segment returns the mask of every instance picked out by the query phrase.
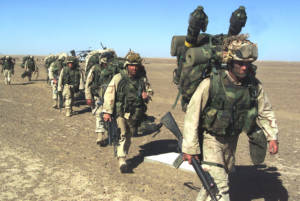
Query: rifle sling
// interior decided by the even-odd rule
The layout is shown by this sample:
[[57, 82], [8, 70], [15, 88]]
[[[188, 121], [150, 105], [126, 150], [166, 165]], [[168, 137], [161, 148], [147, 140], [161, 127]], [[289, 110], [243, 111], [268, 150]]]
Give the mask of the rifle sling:
[[204, 164], [218, 167], [223, 168], [225, 168], [224, 165], [217, 163], [205, 161], [201, 161], [201, 164]]

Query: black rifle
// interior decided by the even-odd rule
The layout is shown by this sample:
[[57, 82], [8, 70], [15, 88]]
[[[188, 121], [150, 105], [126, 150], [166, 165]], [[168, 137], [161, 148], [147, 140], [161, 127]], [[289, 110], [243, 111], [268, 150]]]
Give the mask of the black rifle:
[[[178, 148], [180, 153], [181, 153], [174, 162], [173, 165], [177, 168], [180, 166], [183, 161], [182, 144], [182, 138], [183, 140], [182, 134], [178, 126], [171, 113], [169, 112], [168, 112], [161, 118], [160, 122], [174, 134], [178, 141]], [[203, 186], [209, 194], [213, 201], [217, 201], [216, 195], [217, 189], [215, 184], [212, 179], [208, 174], [208, 173], [203, 170], [199, 161], [193, 157], [192, 158], [192, 165], [194, 169], [202, 183]]]
[[56, 92], [58, 93], [58, 104], [60, 112], [61, 112], [63, 105], [63, 99], [62, 92], [60, 91]]
[[96, 107], [92, 110], [92, 114], [95, 115], [97, 111], [103, 104], [103, 101], [100, 97], [99, 99], [96, 103]]
[[[119, 144], [120, 135], [120, 131], [117, 125], [116, 119], [113, 117], [111, 117], [111, 121], [105, 121], [105, 128], [107, 129], [108, 133], [108, 141], [109, 145], [114, 146], [114, 155], [116, 158], [117, 154], [117, 147]], [[103, 112], [102, 114], [101, 113], [103, 119]]]

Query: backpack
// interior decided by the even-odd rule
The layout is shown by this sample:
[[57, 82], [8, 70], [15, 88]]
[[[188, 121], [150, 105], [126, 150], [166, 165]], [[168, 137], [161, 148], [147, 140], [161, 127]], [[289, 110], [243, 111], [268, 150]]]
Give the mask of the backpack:
[[188, 104], [191, 98], [201, 81], [210, 76], [213, 68], [218, 69], [222, 68], [222, 58], [218, 50], [223, 42], [224, 35], [222, 34], [213, 36], [208, 34], [199, 34], [197, 42], [196, 47], [188, 48], [184, 46], [185, 36], [173, 36], [171, 47], [171, 56], [177, 56], [177, 67], [173, 73], [173, 81], [178, 87], [179, 92], [172, 108], [176, 106], [179, 98], [181, 95], [181, 102], [182, 110], [185, 112]]
[[103, 54], [111, 54], [111, 56], [116, 57], [116, 54], [114, 50], [112, 49], [104, 49], [100, 50], [94, 50], [88, 53], [87, 57], [86, 55], [85, 64], [85, 73], [87, 77], [89, 71], [93, 65], [98, 64], [99, 64], [99, 57]]
[[22, 58], [22, 62], [20, 66], [22, 67], [20, 68], [24, 68], [25, 66], [25, 62], [31, 57], [29, 56], [25, 56]]

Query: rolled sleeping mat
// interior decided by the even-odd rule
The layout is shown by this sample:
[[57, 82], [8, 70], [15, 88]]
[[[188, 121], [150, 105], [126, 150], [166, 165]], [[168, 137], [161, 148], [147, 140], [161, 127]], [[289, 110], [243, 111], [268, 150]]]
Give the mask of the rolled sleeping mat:
[[207, 63], [212, 57], [213, 55], [212, 50], [209, 44], [199, 47], [189, 48], [186, 53], [186, 61], [184, 65], [185, 66], [194, 66], [194, 65]]
[[180, 35], [178, 36], [174, 36], [172, 37], [171, 46], [170, 52], [171, 56], [176, 56], [178, 55], [178, 51], [179, 47], [184, 46], [184, 44], [186, 36]]
[[[171, 46], [170, 52], [171, 56], [178, 56], [179, 51], [178, 51], [180, 46], [181, 47], [185, 45], [185, 42], [186, 36], [181, 35], [175, 36], [172, 37]], [[211, 35], [204, 33], [200, 33], [198, 37], [197, 42], [194, 46], [200, 46], [204, 45], [204, 44], [209, 42], [209, 37], [211, 37]]]

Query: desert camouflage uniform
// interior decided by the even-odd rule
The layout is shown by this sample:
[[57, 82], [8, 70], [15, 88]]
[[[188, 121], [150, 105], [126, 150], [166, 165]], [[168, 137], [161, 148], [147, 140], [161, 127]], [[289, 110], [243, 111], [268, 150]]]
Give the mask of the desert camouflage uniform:
[[[220, 198], [219, 200], [225, 201], [229, 201], [229, 195], [228, 174], [232, 169], [234, 165], [236, 148], [239, 134], [234, 131], [236, 130], [228, 129], [231, 131], [225, 130], [226, 134], [221, 135], [218, 133], [211, 133], [208, 130], [213, 127], [206, 129], [205, 126], [205, 121], [211, 110], [206, 110], [206, 108], [212, 105], [212, 101], [217, 99], [210, 99], [211, 87], [212, 83], [211, 78], [207, 78], [202, 81], [193, 95], [188, 105], [184, 121], [184, 127], [182, 147], [182, 152], [191, 155], [197, 155], [203, 150], [203, 161], [221, 165], [221, 166], [206, 164], [202, 164], [203, 168], [207, 170], [214, 180], [218, 189]], [[254, 121], [262, 130], [268, 141], [273, 140], [277, 140], [278, 128], [272, 107], [259, 81], [257, 83], [257, 113], [254, 117]], [[239, 82], [233, 80], [233, 79], [227, 70], [223, 70], [225, 76], [223, 78], [224, 80], [237, 88], [241, 89], [242, 84]], [[198, 195], [197, 201], [211, 200], [204, 188], [203, 187]], [[234, 51], [230, 51], [227, 53], [232, 55], [229, 58], [236, 60], [242, 60], [237, 58]], [[199, 143], [201, 135], [203, 138], [202, 150]], [[227, 89], [227, 85], [223, 84], [224, 91], [232, 89]], [[247, 44], [243, 51], [249, 51]], [[247, 133], [243, 129], [240, 134]], [[232, 92], [228, 92], [229, 96], [234, 96], [229, 94]], [[223, 119], [217, 122], [225, 121]], [[216, 125], [213, 122], [212, 125]], [[227, 127], [223, 125], [224, 126], [220, 128]]]
[[[104, 125], [104, 121], [102, 117], [103, 103], [104, 102], [103, 97], [108, 84], [113, 76], [117, 73], [118, 73], [118, 69], [113, 68], [113, 66], [108, 66], [111, 65], [107, 63], [107, 58], [103, 57], [104, 58], [100, 58], [100, 64], [96, 64], [91, 67], [88, 74], [86, 81], [85, 88], [85, 98], [91, 100], [95, 99], [96, 106], [94, 109], [93, 113], [95, 113], [96, 121], [96, 127], [95, 131], [98, 137], [97, 138], [96, 142], [101, 144], [99, 145], [105, 145], [105, 141], [107, 140], [108, 135]], [[105, 67], [103, 66], [106, 65]]]
[[[116, 120], [119, 128], [120, 128], [120, 138], [119, 145], [117, 149], [117, 156], [118, 158], [122, 157], [126, 157], [127, 153], [128, 153], [131, 142], [131, 138], [137, 131], [137, 129], [136, 124], [131, 121], [130, 120], [130, 113], [126, 113], [122, 116], [118, 116]], [[120, 72], [119, 74], [115, 75], [109, 84], [104, 96], [104, 102], [103, 111], [104, 113], [113, 114], [114, 112], [115, 102], [116, 96], [116, 92], [118, 89], [118, 85], [122, 78], [122, 76]], [[146, 79], [143, 80], [146, 81]]]
[[[118, 105], [123, 105], [123, 107], [126, 107], [124, 102], [121, 103], [117, 101], [119, 93], [118, 90], [119, 85], [121, 82], [126, 83], [132, 82], [132, 83], [140, 85], [142, 82], [144, 86], [143, 92], [147, 92], [149, 99], [152, 94], [152, 89], [151, 91], [150, 85], [146, 77], [144, 72], [141, 74], [137, 74], [137, 77], [133, 78], [130, 78], [126, 68], [119, 73], [114, 76], [110, 82], [104, 96], [104, 101], [103, 112], [116, 116], [116, 121], [118, 126], [120, 130], [120, 137], [119, 144], [117, 148], [117, 157], [120, 159], [125, 158], [129, 150], [131, 142], [131, 138], [137, 131], [138, 121], [140, 120], [137, 116], [143, 115], [144, 110], [146, 110], [146, 104], [147, 100], [142, 100], [141, 94], [135, 96], [136, 100], [139, 100], [140, 106], [134, 106], [134, 115], [129, 112], [118, 112]], [[142, 63], [141, 65], [142, 60], [138, 54], [130, 51], [126, 57], [126, 61], [124, 65], [127, 69], [127, 65], [140, 65], [139, 71], [143, 68]], [[128, 88], [129, 84], [124, 84], [127, 85], [123, 88]], [[119, 159], [120, 168], [122, 164]], [[125, 79], [131, 79], [129, 80], [125, 81]], [[135, 88], [136, 92], [139, 90]]]
[[49, 69], [52, 63], [56, 61], [58, 58], [58, 56], [52, 55], [48, 55], [48, 56], [44, 58], [44, 62], [46, 63], [44, 63], [47, 76], [46, 81], [46, 82], [51, 84], [49, 76]]
[[23, 74], [22, 73], [22, 78], [26, 77], [26, 76], [28, 77], [28, 81], [31, 81], [32, 73], [34, 72], [38, 72], [38, 68], [36, 64], [33, 56], [29, 56], [29, 58], [27, 58], [24, 64], [24, 68], [25, 70]]
[[84, 89], [84, 85], [83, 76], [80, 70], [79, 64], [78, 63], [77, 58], [73, 57], [68, 57], [66, 63], [68, 65], [69, 62], [73, 63], [73, 67], [71, 69], [67, 66], [63, 68], [60, 73], [59, 78], [57, 90], [59, 94], [61, 91], [62, 93], [63, 98], [65, 101], [66, 116], [71, 116], [72, 114], [72, 105], [74, 97], [74, 93]]
[[4, 76], [4, 81], [6, 85], [10, 85], [11, 81], [11, 77], [14, 73], [14, 60], [9, 56], [5, 56], [7, 57], [2, 58], [2, 67], [1, 72], [3, 72]]
[[59, 56], [55, 61], [51, 63], [48, 69], [48, 75], [52, 89], [52, 95], [53, 103], [52, 107], [55, 108], [57, 107], [58, 95], [58, 91], [57, 89], [59, 77], [61, 71], [66, 64], [64, 62], [67, 56], [67, 54], [63, 53], [59, 55]]

